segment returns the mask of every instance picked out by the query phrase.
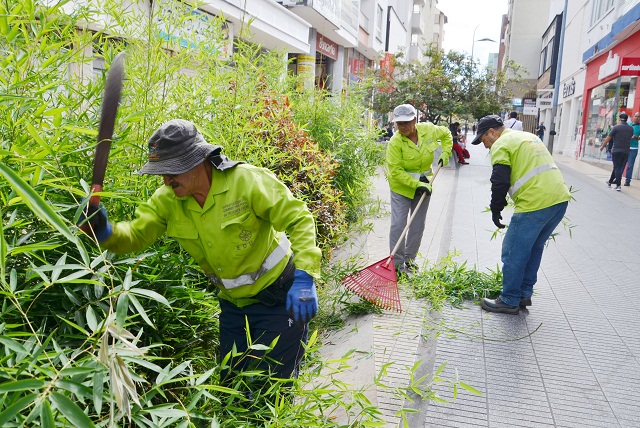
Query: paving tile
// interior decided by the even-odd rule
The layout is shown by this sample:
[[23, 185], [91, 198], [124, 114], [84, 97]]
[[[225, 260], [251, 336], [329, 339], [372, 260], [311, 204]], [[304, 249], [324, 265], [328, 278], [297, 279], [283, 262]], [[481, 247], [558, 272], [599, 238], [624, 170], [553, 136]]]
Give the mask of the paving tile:
[[[567, 182], [580, 190], [566, 212], [575, 226], [570, 237], [564, 229], [545, 249], [531, 307], [516, 316], [486, 313], [474, 302], [466, 302], [463, 309], [445, 307], [427, 323], [409, 324], [408, 320], [381, 318], [381, 324], [388, 324], [388, 332], [380, 327], [380, 339], [376, 343], [376, 367], [393, 360], [394, 365], [388, 369], [390, 381], [401, 382], [418, 351], [415, 343], [420, 329], [425, 337], [441, 332], [431, 352], [434, 368], [446, 362], [443, 376], [458, 377], [482, 391], [483, 397], [461, 392], [457, 401], [450, 404], [426, 403], [420, 422], [410, 426], [441, 427], [639, 427], [640, 342], [637, 335], [640, 322], [640, 295], [638, 291], [640, 240], [627, 238], [640, 236], [640, 222], [624, 228], [604, 227], [601, 221], [613, 212], [620, 218], [639, 218], [640, 203], [626, 191], [623, 198], [606, 192], [594, 177], [607, 171], [562, 157], [557, 161]], [[500, 263], [501, 236], [491, 241], [493, 225], [484, 210], [490, 199], [490, 164], [484, 148], [472, 146], [473, 164], [463, 169], [445, 169], [439, 178], [439, 190], [432, 198], [420, 255], [434, 261], [455, 249], [461, 253], [454, 258], [480, 270], [495, 268]], [[387, 246], [388, 219], [382, 219], [373, 227], [378, 229], [369, 253], [384, 257]], [[386, 396], [379, 399], [389, 426], [397, 426], [399, 418], [393, 415], [399, 400]], [[452, 393], [449, 384], [438, 384], [433, 389], [441, 396], [451, 400]], [[375, 191], [388, 200], [386, 183], [383, 178]], [[505, 211], [505, 221], [509, 220], [511, 213]]]

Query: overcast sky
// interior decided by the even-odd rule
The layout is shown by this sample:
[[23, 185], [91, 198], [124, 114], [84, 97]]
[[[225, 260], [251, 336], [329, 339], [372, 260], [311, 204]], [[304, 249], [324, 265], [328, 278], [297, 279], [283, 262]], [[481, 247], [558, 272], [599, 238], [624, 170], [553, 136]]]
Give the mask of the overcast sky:
[[[447, 16], [447, 23], [444, 27], [445, 31], [443, 45], [444, 51], [453, 50], [460, 51], [470, 55], [473, 47], [473, 55], [483, 64], [487, 64], [488, 54], [499, 50], [499, 43], [502, 15], [507, 14], [508, 0], [438, 0], [437, 7]], [[477, 41], [484, 38], [488, 38], [496, 41], [496, 43], [488, 41]], [[474, 30], [475, 28], [475, 45], [472, 46]]]

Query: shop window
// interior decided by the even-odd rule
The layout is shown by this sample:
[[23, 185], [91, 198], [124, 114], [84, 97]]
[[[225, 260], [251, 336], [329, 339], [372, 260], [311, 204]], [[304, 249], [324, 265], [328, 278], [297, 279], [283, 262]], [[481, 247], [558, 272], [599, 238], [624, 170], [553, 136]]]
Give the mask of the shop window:
[[633, 109], [633, 100], [635, 93], [637, 81], [637, 77], [622, 77], [620, 80], [619, 92], [617, 89], [617, 81], [615, 80], [608, 82], [593, 89], [589, 101], [588, 110], [582, 113], [587, 116], [586, 121], [587, 128], [585, 134], [585, 147], [584, 156], [588, 157], [597, 158], [601, 155], [599, 148], [603, 140], [609, 133], [611, 129], [618, 121], [618, 112], [625, 111], [630, 114], [629, 109]]
[[381, 41], [382, 41], [382, 30], [384, 14], [383, 8], [379, 5], [377, 5], [376, 27], [375, 32], [377, 38]]

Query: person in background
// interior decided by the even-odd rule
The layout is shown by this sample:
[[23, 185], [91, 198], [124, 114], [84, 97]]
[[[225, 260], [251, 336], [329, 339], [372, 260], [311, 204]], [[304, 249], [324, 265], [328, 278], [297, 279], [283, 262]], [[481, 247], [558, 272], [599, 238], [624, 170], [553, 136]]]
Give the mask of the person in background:
[[612, 142], [611, 155], [613, 166], [611, 177], [605, 182], [609, 188], [612, 184], [616, 184], [615, 191], [621, 191], [621, 186], [622, 174], [628, 160], [631, 139], [634, 133], [634, 128], [627, 124], [628, 115], [624, 113], [619, 113], [619, 123], [611, 128], [608, 136], [603, 141], [599, 151], [605, 150], [610, 141]]
[[453, 144], [452, 148], [456, 153], [458, 157], [458, 163], [464, 165], [468, 164], [465, 159], [463, 149], [460, 143], [461, 143], [463, 138], [460, 132], [460, 126], [459, 122], [455, 122], [449, 125], [449, 129], [451, 133], [452, 137]]
[[411, 104], [403, 104], [396, 107], [393, 113], [397, 131], [388, 143], [386, 154], [387, 175], [390, 188], [391, 220], [389, 242], [391, 252], [397, 244], [410, 216], [416, 209], [422, 195], [426, 194], [425, 199], [419, 208], [405, 237], [394, 257], [396, 273], [400, 275], [414, 272], [418, 267], [414, 260], [421, 244], [432, 187], [430, 181], [433, 177], [431, 171], [436, 149], [443, 148], [437, 162], [442, 166], [447, 166], [452, 152], [452, 136], [447, 127], [437, 126], [429, 122], [417, 123], [417, 111]]
[[[174, 119], [162, 124], [148, 140], [148, 161], [138, 173], [162, 176], [164, 183], [148, 200], [137, 207], [133, 220], [109, 223], [105, 207], [81, 216], [79, 224], [89, 218], [91, 229], [100, 246], [117, 254], [139, 252], [150, 246], [164, 234], [176, 240], [194, 259], [217, 289], [221, 312], [219, 318], [220, 360], [231, 353], [234, 348], [240, 353], [247, 352], [251, 355], [242, 359], [231, 355], [228, 364], [235, 372], [257, 367], [282, 378], [296, 376], [307, 338], [308, 322], [317, 314], [318, 302], [314, 279], [320, 276], [321, 251], [316, 244], [316, 230], [314, 218], [303, 201], [295, 198], [287, 187], [269, 170], [229, 159], [221, 153], [222, 147], [207, 143], [194, 124], [186, 120]], [[248, 337], [255, 343], [269, 347], [278, 338], [267, 358], [261, 358], [266, 350], [248, 348]], [[222, 370], [222, 382], [229, 382], [231, 370]]]
[[544, 122], [541, 121], [539, 125], [536, 127], [535, 132], [536, 135], [542, 142], [544, 138], [544, 134], [546, 130], [546, 127], [544, 126]]
[[633, 129], [633, 134], [630, 141], [630, 149], [627, 162], [626, 170], [626, 178], [624, 186], [630, 186], [631, 183], [634, 166], [635, 161], [637, 157], [640, 135], [640, 112], [637, 112], [634, 114], [632, 127]]
[[544, 248], [548, 239], [565, 214], [571, 194], [565, 183], [561, 173], [547, 149], [534, 134], [522, 131], [514, 131], [506, 127], [499, 115], [484, 116], [479, 122], [477, 135], [471, 143], [475, 145], [482, 143], [490, 152], [492, 168], [491, 180], [491, 197], [490, 208], [494, 224], [499, 228], [504, 228], [501, 212], [507, 204], [506, 197], [508, 193], [516, 207], [503, 241], [501, 258], [503, 263], [502, 274], [502, 291], [496, 299], [483, 298], [480, 305], [485, 311], [518, 315], [520, 307], [532, 306], [531, 298]]
[[504, 127], [519, 131], [523, 131], [523, 126], [522, 122], [517, 119], [518, 115], [517, 112], [513, 111], [509, 113], [509, 119], [505, 121], [504, 122]]
[[389, 141], [393, 135], [394, 134], [393, 129], [393, 123], [389, 122], [387, 125], [386, 130], [385, 141]]

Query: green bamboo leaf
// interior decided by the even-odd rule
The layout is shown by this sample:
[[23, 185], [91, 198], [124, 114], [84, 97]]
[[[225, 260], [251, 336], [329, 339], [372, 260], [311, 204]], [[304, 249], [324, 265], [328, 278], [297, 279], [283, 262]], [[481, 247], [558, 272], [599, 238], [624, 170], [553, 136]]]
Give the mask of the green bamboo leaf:
[[5, 284], [6, 269], [7, 255], [8, 254], [6, 241], [4, 237], [3, 221], [0, 221], [0, 284]]
[[55, 382], [55, 386], [59, 388], [67, 391], [71, 393], [80, 398], [88, 398], [93, 396], [93, 390], [86, 386], [79, 383], [64, 379], [60, 379]]
[[122, 292], [118, 297], [116, 308], [116, 325], [122, 330], [125, 326], [125, 322], [128, 310], [129, 302], [129, 296], [127, 292]]
[[93, 401], [95, 410], [97, 414], [100, 414], [103, 402], [104, 384], [104, 376], [102, 370], [97, 370], [93, 377]]
[[22, 391], [27, 390], [38, 389], [44, 386], [44, 381], [37, 379], [26, 379], [22, 380], [0, 384], [0, 393], [4, 393], [12, 391]]
[[89, 329], [90, 328], [92, 332], [96, 331], [98, 327], [98, 323], [96, 315], [94, 310], [92, 306], [88, 306], [86, 312], [86, 318]]
[[18, 342], [10, 338], [4, 336], [0, 336], [0, 343], [1, 343], [6, 347], [11, 350], [18, 353], [27, 353], [27, 350]]
[[67, 319], [59, 317], [57, 318], [61, 319], [64, 322], [83, 333], [83, 334], [87, 336], [91, 336], [91, 334], [87, 331], [81, 327], [77, 324], [72, 322]]
[[161, 303], [166, 306], [170, 306], [170, 304], [166, 298], [158, 293], [154, 291], [146, 289], [138, 288], [133, 288], [128, 290], [133, 294], [144, 296]]
[[146, 311], [135, 296], [132, 293], [129, 297], [130, 300], [138, 312], [138, 313], [144, 320], [149, 326], [154, 327], [154, 325], [147, 315]]
[[54, 391], [50, 396], [51, 401], [60, 412], [73, 424], [79, 427], [95, 427], [94, 423], [91, 420], [79, 407], [63, 394]]
[[35, 401], [39, 394], [30, 394], [20, 399], [13, 404], [4, 409], [0, 414], [0, 426], [8, 426], [10, 421], [20, 412], [25, 408], [30, 405]]
[[470, 385], [463, 382], [459, 382], [460, 387], [475, 395], [483, 395], [482, 392]]
[[67, 125], [63, 125], [62, 129], [69, 131], [75, 132], [81, 134], [82, 134], [93, 137], [97, 137], [98, 133], [97, 129], [91, 128], [82, 128], [77, 126]]
[[42, 426], [44, 428], [56, 428], [55, 420], [52, 412], [51, 407], [48, 401], [44, 401], [40, 407], [40, 415]]
[[123, 284], [123, 289], [126, 290], [130, 290], [130, 289], [132, 285], [132, 272], [131, 268], [129, 268], [126, 273], [125, 278]]
[[63, 220], [57, 214], [45, 200], [40, 197], [23, 179], [4, 163], [0, 162], [0, 172], [11, 185], [14, 190], [19, 194], [30, 209], [40, 218], [51, 225], [71, 242], [77, 245], [78, 239], [71, 231]]

